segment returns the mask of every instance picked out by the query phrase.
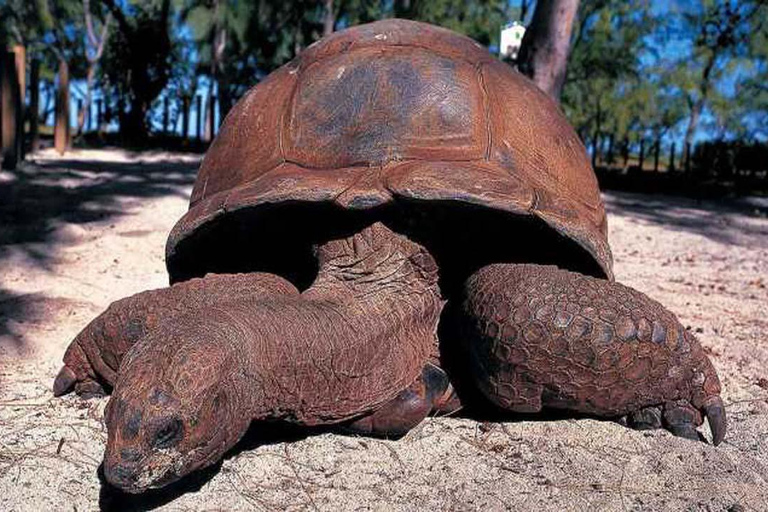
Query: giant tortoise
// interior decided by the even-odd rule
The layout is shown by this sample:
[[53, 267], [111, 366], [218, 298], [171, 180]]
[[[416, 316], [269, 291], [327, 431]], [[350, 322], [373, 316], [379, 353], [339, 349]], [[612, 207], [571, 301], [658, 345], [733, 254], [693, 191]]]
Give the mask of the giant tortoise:
[[402, 434], [434, 410], [451, 411], [477, 396], [506, 411], [532, 413], [545, 408], [626, 420], [639, 428], [664, 427], [682, 437], [697, 438], [696, 428], [707, 417], [715, 445], [723, 439], [726, 426], [718, 376], [699, 343], [668, 310], [641, 293], [614, 282], [604, 207], [585, 149], [555, 103], [526, 79], [472, 40], [439, 27], [402, 20], [388, 20], [343, 30], [313, 45], [248, 92], [229, 113], [200, 166], [188, 211], [172, 230], [166, 246], [170, 288], [145, 292], [115, 303], [78, 335], [67, 351], [53, 391], [94, 395], [115, 387], [105, 415], [108, 432], [104, 469], [107, 481], [131, 493], [163, 485], [216, 461], [243, 436], [251, 422], [282, 421], [305, 425], [339, 425], [356, 432], [383, 435]]

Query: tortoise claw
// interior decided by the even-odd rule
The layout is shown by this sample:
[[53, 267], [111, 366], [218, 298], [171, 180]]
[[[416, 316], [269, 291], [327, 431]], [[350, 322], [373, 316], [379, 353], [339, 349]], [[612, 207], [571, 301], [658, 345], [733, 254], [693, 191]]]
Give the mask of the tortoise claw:
[[86, 399], [105, 396], [107, 392], [102, 384], [89, 377], [83, 379], [79, 378], [73, 369], [65, 364], [60, 370], [55, 379], [53, 386], [53, 394], [57, 397], [67, 394], [74, 390], [79, 397]]
[[727, 428], [727, 423], [725, 409], [722, 400], [719, 396], [714, 396], [707, 399], [702, 407], [704, 414], [706, 417], [713, 436], [713, 444], [716, 446], [722, 442], [725, 436]]
[[65, 364], [60, 370], [55, 379], [53, 386], [53, 394], [57, 397], [68, 393], [73, 390], [74, 387], [77, 382], [77, 377], [73, 370]]
[[683, 400], [667, 403], [662, 406], [651, 406], [630, 413], [627, 417], [626, 424], [632, 428], [639, 430], [644, 430], [664, 428], [676, 436], [692, 440], [705, 441], [705, 437], [697, 431], [696, 427], [702, 424], [703, 417], [706, 417], [713, 435], [713, 445], [720, 445], [726, 433], [726, 420], [724, 407], [720, 396], [712, 396], [706, 400], [698, 410], [688, 402]]

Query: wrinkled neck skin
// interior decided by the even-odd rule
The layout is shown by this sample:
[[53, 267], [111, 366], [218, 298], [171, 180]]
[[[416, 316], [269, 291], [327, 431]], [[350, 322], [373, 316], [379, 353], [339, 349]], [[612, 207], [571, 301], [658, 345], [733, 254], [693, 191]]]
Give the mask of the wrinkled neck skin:
[[319, 272], [314, 284], [299, 297], [244, 298], [202, 309], [165, 324], [135, 346], [127, 356], [106, 415], [109, 434], [104, 473], [110, 482], [129, 492], [140, 492], [149, 487], [159, 487], [220, 459], [244, 434], [252, 420], [285, 420], [308, 426], [338, 423], [371, 412], [411, 384], [436, 348], [436, 328], [443, 302], [438, 291], [436, 263], [426, 250], [378, 222], [349, 237], [318, 246]]
[[[262, 334], [252, 338], [259, 347], [246, 351], [244, 361], [246, 379], [256, 383], [259, 389], [249, 393], [252, 398], [251, 415], [254, 419], [285, 419], [307, 425], [331, 424], [359, 415], [392, 398], [415, 379], [429, 354], [437, 349], [436, 327], [443, 304], [437, 283], [438, 271], [435, 261], [425, 248], [392, 231], [381, 223], [376, 223], [349, 237], [330, 241], [317, 247], [319, 270], [313, 285], [296, 300], [278, 300], [262, 304], [268, 322], [253, 322], [243, 329]], [[243, 382], [234, 386], [245, 390], [248, 386]], [[253, 379], [253, 369], [263, 378]]]
[[303, 295], [308, 300], [331, 300], [357, 302], [363, 307], [367, 301], [388, 302], [398, 300], [409, 300], [424, 294], [436, 297], [439, 293], [437, 286], [437, 266], [431, 255], [421, 246], [391, 231], [381, 223], [377, 223], [348, 238], [330, 241], [317, 247], [319, 266], [318, 275], [314, 283]]

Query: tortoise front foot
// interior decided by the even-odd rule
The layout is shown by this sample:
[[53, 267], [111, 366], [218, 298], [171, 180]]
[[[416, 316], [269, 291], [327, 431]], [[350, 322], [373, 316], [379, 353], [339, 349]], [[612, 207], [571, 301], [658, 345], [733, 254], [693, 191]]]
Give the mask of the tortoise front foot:
[[104, 386], [94, 379], [90, 378], [87, 374], [82, 374], [79, 378], [77, 373], [71, 368], [65, 364], [58, 373], [53, 386], [54, 396], [60, 396], [74, 390], [77, 395], [84, 399], [97, 398], [107, 395], [108, 393]]
[[724, 406], [720, 397], [711, 397], [703, 407], [701, 411], [696, 408], [687, 400], [681, 400], [668, 402], [660, 406], [652, 406], [643, 408], [626, 415], [626, 426], [638, 430], [666, 429], [674, 435], [680, 437], [700, 442], [705, 440], [697, 429], [703, 422], [705, 416], [712, 427], [712, 431], [725, 430], [725, 415]]
[[210, 274], [203, 278], [197, 278], [165, 288], [147, 291], [113, 302], [108, 309], [88, 324], [77, 336], [68, 347], [63, 358], [64, 365], [60, 370], [54, 382], [53, 393], [57, 397], [73, 391], [83, 398], [105, 396], [115, 383], [121, 362], [125, 355], [136, 343], [162, 323], [184, 312], [228, 301], [252, 297], [298, 296], [298, 290], [289, 282], [278, 276], [265, 273], [243, 274]]
[[722, 442], [726, 429], [725, 411], [720, 396], [720, 384], [714, 368], [695, 337], [682, 327], [674, 315], [644, 294], [619, 284], [562, 270], [552, 266], [497, 264], [482, 268], [467, 280], [459, 316], [473, 376], [481, 391], [496, 405], [511, 411], [534, 412], [545, 407], [562, 409], [608, 418], [629, 415], [628, 424], [637, 428], [664, 428], [681, 437], [698, 440], [696, 428], [707, 417], [715, 444]]

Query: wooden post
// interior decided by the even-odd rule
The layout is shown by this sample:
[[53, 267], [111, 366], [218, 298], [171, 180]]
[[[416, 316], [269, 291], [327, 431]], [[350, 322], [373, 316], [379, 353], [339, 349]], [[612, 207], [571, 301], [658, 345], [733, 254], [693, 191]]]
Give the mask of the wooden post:
[[188, 138], [189, 134], [190, 102], [190, 97], [186, 95], [182, 97], [182, 139], [185, 140]]
[[3, 50], [0, 54], [0, 150], [2, 154], [2, 168], [14, 170], [21, 157], [21, 126], [22, 122], [19, 85], [17, 73], [15, 53]]
[[685, 161], [684, 165], [685, 171], [686, 173], [690, 173], [691, 168], [690, 167], [690, 162], [691, 144], [689, 141], [687, 144], [686, 142], [685, 153]]
[[87, 107], [86, 118], [86, 129], [85, 127], [86, 132], [90, 132], [92, 129], [92, 103], [89, 103]]
[[28, 114], [29, 112], [30, 134], [30, 151], [36, 151], [39, 146], [39, 93], [40, 71], [40, 61], [34, 58], [31, 63], [30, 76], [30, 100]]
[[669, 166], [668, 168], [669, 172], [674, 172], [675, 170], [675, 142], [673, 141], [671, 145]]
[[654, 155], [654, 172], [658, 172], [659, 165], [660, 147], [660, 136], [656, 141]]
[[168, 131], [169, 117], [169, 101], [168, 96], [165, 96], [163, 100], [163, 128], [162, 130], [164, 135], [167, 135]]
[[202, 138], [202, 121], [203, 117], [202, 104], [202, 95], [196, 95], [196, 110], [197, 114], [196, 121], [196, 137], [199, 142]]
[[70, 140], [69, 100], [69, 85], [68, 66], [65, 61], [59, 61], [59, 76], [56, 100], [55, 115], [54, 138], [54, 146], [57, 152], [62, 154], [69, 148]]

